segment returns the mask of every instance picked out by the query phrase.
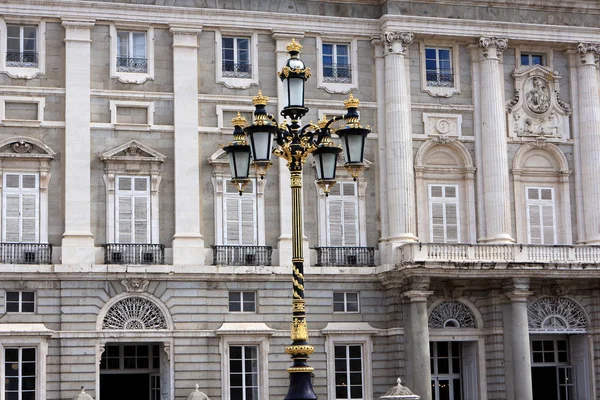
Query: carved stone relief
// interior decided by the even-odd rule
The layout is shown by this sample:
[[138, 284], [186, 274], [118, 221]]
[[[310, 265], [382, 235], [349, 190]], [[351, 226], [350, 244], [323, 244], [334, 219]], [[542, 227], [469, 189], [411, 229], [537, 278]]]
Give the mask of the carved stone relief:
[[447, 138], [448, 136], [453, 137], [461, 136], [462, 115], [456, 114], [423, 113], [424, 133], [428, 136], [432, 137]]
[[515, 82], [515, 95], [507, 104], [509, 133], [511, 137], [554, 138], [567, 139], [569, 131], [569, 116], [571, 112], [570, 106], [559, 97], [559, 81], [562, 76], [546, 67], [537, 65], [532, 67], [523, 67], [516, 70], [513, 74]]

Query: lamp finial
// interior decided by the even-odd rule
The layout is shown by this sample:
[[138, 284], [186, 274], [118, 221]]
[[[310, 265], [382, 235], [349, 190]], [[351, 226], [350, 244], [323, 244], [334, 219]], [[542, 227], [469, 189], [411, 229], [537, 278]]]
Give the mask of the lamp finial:
[[301, 44], [297, 43], [295, 40], [295, 38], [292, 38], [292, 42], [290, 43], [286, 46], [286, 50], [289, 52], [294, 52], [298, 53], [300, 52], [302, 48]]
[[238, 126], [242, 127], [246, 125], [246, 121], [247, 122], [245, 118], [241, 116], [240, 112], [238, 110], [237, 116], [232, 119], [231, 121], [234, 126]]
[[259, 89], [258, 95], [253, 97], [252, 101], [255, 106], [258, 105], [266, 105], [268, 101], [268, 97], [262, 95], [262, 91], [260, 90]]
[[346, 108], [357, 108], [360, 103], [360, 101], [352, 95], [352, 93], [351, 92], [347, 100], [344, 101], [344, 104]]

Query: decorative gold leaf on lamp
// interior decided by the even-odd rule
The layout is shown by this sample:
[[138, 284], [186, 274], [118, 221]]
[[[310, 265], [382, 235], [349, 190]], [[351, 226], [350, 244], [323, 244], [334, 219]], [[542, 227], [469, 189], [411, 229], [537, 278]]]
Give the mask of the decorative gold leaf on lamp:
[[294, 38], [292, 38], [292, 42], [287, 45], [285, 49], [289, 52], [295, 51], [293, 52], [300, 52], [302, 48], [301, 44], [297, 43]]
[[247, 121], [246, 120], [245, 118], [241, 116], [240, 112], [238, 112], [236, 117], [234, 117], [231, 121], [234, 126], [239, 126], [243, 127], [245, 126]]
[[262, 95], [262, 91], [260, 90], [259, 89], [258, 95], [253, 97], [252, 101], [254, 105], [266, 105], [269, 99], [268, 98], [268, 97]]
[[348, 99], [344, 101], [344, 104], [346, 108], [357, 108], [360, 103], [360, 101], [351, 94], [350, 94]]

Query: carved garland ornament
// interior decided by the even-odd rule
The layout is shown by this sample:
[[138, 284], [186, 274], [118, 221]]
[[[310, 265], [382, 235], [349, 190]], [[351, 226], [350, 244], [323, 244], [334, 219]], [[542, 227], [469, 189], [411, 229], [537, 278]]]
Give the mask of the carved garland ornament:
[[588, 324], [585, 312], [581, 306], [571, 299], [563, 297], [542, 297], [530, 304], [528, 308], [528, 319], [529, 331], [544, 332], [552, 332], [556, 331], [563, 332], [582, 332], [586, 330]]
[[159, 307], [150, 301], [146, 299], [138, 297], [129, 297], [119, 301], [109, 309], [103, 321], [102, 326], [102, 330], [159, 330], [168, 328], [165, 317]]
[[463, 303], [456, 301], [444, 301], [439, 304], [431, 311], [428, 324], [430, 328], [440, 329], [445, 328], [477, 328], [475, 317], [470, 309]]

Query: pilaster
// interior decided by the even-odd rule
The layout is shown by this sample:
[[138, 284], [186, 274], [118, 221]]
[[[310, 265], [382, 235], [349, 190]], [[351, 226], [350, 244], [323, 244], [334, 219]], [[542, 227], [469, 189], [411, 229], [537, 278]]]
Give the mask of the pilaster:
[[64, 192], [70, 194], [64, 199], [65, 221], [65, 228], [62, 241], [62, 264], [93, 264], [95, 260], [95, 253], [93, 237], [91, 230], [91, 147], [90, 126], [91, 30], [94, 25], [94, 20], [63, 20], [62, 24], [65, 30], [65, 122], [64, 171]]
[[200, 228], [200, 210], [202, 206], [200, 199], [200, 177], [198, 119], [198, 33], [202, 30], [183, 26], [171, 25], [169, 30], [173, 38], [174, 123], [175, 203], [175, 234], [173, 238], [173, 265], [205, 265], [204, 243]]
[[578, 239], [586, 244], [600, 244], [600, 94], [598, 74], [598, 58], [600, 54], [600, 44], [592, 43], [580, 43], [578, 47], [579, 59], [577, 64], [578, 98], [577, 112], [579, 131], [579, 151], [581, 174], [581, 188], [583, 213], [583, 237]]
[[416, 241], [416, 227], [414, 175], [411, 122], [411, 111], [410, 92], [407, 66], [405, 56], [414, 37], [413, 33], [407, 32], [384, 32], [382, 36], [385, 74], [385, 131], [380, 131], [379, 136], [385, 136], [385, 157], [387, 184], [388, 234], [388, 241], [391, 249], [396, 244]]
[[478, 151], [477, 158], [482, 160], [481, 171], [481, 177], [483, 193], [483, 207], [479, 209], [480, 213], [479, 217], [485, 220], [485, 230], [479, 232], [481, 242], [494, 243], [512, 243], [510, 207], [509, 172], [507, 157], [507, 133], [503, 91], [503, 77], [501, 73], [500, 62], [501, 53], [506, 49], [508, 43], [507, 39], [501, 38], [481, 37], [474, 58], [474, 67], [478, 66], [478, 76], [480, 81], [478, 97], [479, 101], [476, 103], [479, 125], [476, 150]]

